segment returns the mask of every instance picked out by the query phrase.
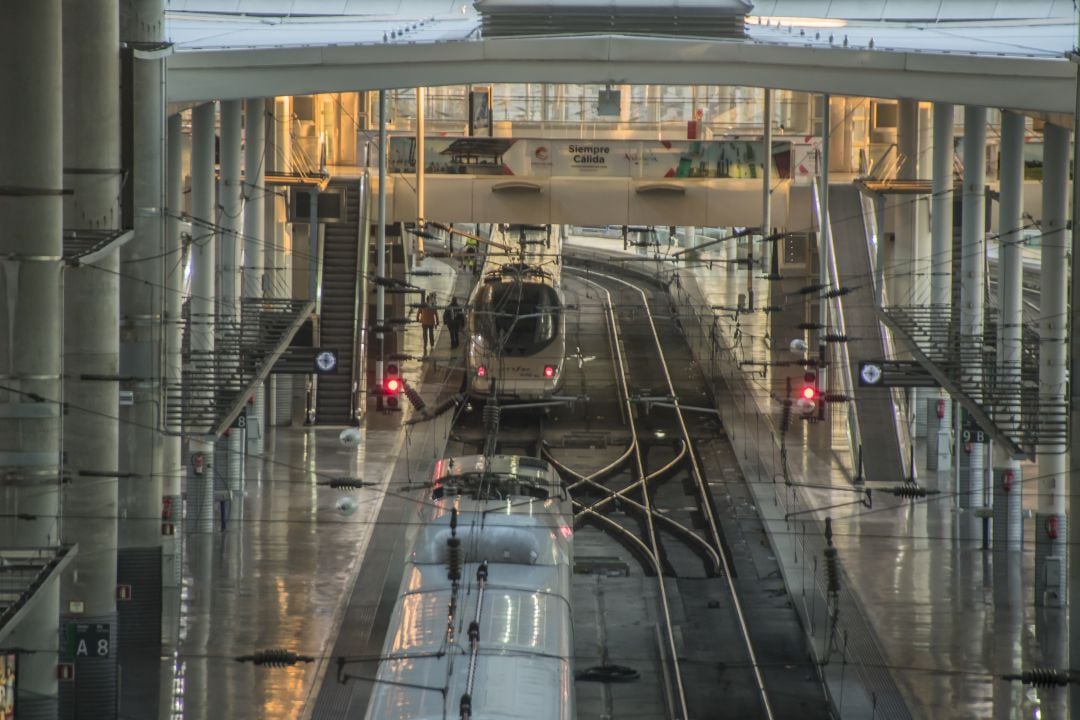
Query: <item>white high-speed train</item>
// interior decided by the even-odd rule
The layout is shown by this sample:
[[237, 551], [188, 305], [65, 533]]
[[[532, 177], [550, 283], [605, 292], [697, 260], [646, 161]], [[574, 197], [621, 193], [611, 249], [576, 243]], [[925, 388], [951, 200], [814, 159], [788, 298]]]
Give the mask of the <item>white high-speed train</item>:
[[437, 460], [430, 487], [425, 493], [420, 522], [406, 565], [366, 716], [368, 720], [440, 720], [464, 718], [471, 720], [571, 720], [575, 719], [571, 598], [573, 519], [568, 493], [557, 473], [543, 459], [499, 454], [490, 458], [474, 455]]
[[500, 227], [493, 235], [484, 266], [483, 277], [469, 301], [466, 365], [467, 391], [475, 398], [490, 397], [495, 382], [495, 394], [502, 401], [542, 399], [555, 393], [562, 386], [565, 354], [565, 312], [560, 269], [561, 238], [558, 226], [509, 225]]

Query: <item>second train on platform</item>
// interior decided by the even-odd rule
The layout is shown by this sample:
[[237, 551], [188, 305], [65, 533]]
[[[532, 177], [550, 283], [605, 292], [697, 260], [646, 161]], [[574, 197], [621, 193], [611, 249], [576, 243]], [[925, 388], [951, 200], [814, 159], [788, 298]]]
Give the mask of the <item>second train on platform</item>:
[[561, 283], [561, 246], [559, 228], [551, 226], [510, 225], [497, 227], [489, 243], [481, 280], [470, 299], [466, 356], [467, 391], [473, 398], [487, 398], [494, 394], [500, 402], [539, 400], [555, 394], [562, 387], [565, 353], [565, 306]]

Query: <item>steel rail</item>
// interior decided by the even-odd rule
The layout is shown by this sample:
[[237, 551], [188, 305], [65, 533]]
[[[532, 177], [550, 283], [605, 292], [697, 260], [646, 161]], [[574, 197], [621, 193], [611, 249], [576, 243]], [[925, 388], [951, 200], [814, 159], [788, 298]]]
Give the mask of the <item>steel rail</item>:
[[628, 287], [639, 294], [643, 305], [670, 394], [674, 399], [673, 404], [684, 441], [688, 447], [692, 474], [700, 495], [703, 514], [708, 520], [709, 530], [721, 558], [725, 577], [732, 597], [733, 605], [751, 663], [763, 708], [767, 718], [773, 720], [774, 716], [765, 686], [763, 675], [756, 657], [745, 616], [735, 586], [730, 564], [722, 545], [708, 487], [692, 446], [692, 442], [669, 371], [663, 347], [660, 341], [647, 296], [641, 288], [618, 277], [593, 271], [593, 274]]
[[681, 448], [679, 453], [671, 462], [654, 472], [647, 475], [642, 480], [638, 480], [624, 488], [617, 490], [613, 490], [593, 481], [587, 481], [594, 486], [604, 489], [610, 495], [595, 502], [587, 507], [591, 510], [596, 510], [616, 500], [629, 499], [625, 497], [632, 491], [640, 487], [646, 486], [648, 482], [655, 479], [665, 472], [669, 471], [678, 465], [686, 455], [685, 449]]
[[[682, 537], [691, 542], [708, 556], [717, 572], [721, 570], [722, 566], [718, 553], [708, 542], [692, 529], [665, 515], [654, 511], [653, 516]], [[595, 510], [601, 505], [614, 498], [615, 493], [609, 488], [579, 473], [558, 461], [545, 448], [544, 453], [545, 457], [561, 474], [573, 476], [580, 479], [572, 487], [577, 487], [586, 484], [610, 495], [601, 502], [588, 506], [581, 502], [576, 501], [583, 511], [587, 511], [591, 514], [596, 514]], [[620, 501], [641, 512], [645, 512], [645, 506], [633, 499], [625, 496], [620, 496]], [[620, 491], [622, 493], [632, 488], [636, 488], [640, 483], [635, 484]], [[650, 478], [654, 477], [657, 473], [653, 473]]]
[[[660, 560], [660, 552], [652, 505], [647, 486], [642, 483], [642, 498], [645, 509], [644, 517], [649, 550], [656, 574], [663, 621], [664, 643], [667, 647], [671, 663], [676, 720], [688, 720], [689, 716], [685, 690], [678, 655], [673, 623], [671, 617], [670, 604]], [[615, 366], [618, 385], [622, 386], [631, 433], [631, 439], [638, 478], [643, 482], [647, 474], [637, 438], [637, 430], [626, 377], [627, 369], [624, 354], [616, 341]], [[614, 313], [610, 292], [600, 284], [586, 277], [581, 279], [604, 293], [606, 300], [604, 308], [612, 336], [617, 337], [618, 323]], [[584, 512], [600, 517], [599, 513], [585, 508]], [[605, 517], [606, 522], [614, 522]]]
[[603, 468], [595, 471], [586, 476], [571, 470], [572, 474], [581, 479], [576, 482], [568, 486], [567, 490], [572, 491], [580, 485], [586, 482], [590, 482], [601, 476], [618, 469], [631, 457], [634, 448], [632, 443], [620, 456]]

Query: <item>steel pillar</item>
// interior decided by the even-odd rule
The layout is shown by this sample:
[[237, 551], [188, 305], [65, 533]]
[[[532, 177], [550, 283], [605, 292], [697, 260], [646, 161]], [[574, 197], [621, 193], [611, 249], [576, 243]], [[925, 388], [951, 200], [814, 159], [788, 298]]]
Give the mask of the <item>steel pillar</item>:
[[[819, 282], [823, 287], [829, 285], [832, 241], [829, 214], [829, 182], [831, 135], [831, 97], [824, 93], [822, 105], [822, 161], [819, 180], [820, 186], [819, 198], [821, 203], [819, 223]], [[826, 346], [824, 337], [828, 332], [828, 302], [820, 301], [819, 306], [819, 314], [818, 321], [821, 326], [819, 344], [823, 350]], [[820, 387], [828, 388], [827, 367], [821, 367], [818, 372]]]
[[[46, 0], [31, 3], [5, 3], [0, 10], [0, 94], [13, 103], [0, 123], [0, 268], [0, 384], [11, 390], [0, 390], [0, 474], [6, 478], [0, 496], [0, 547], [38, 547], [59, 544], [58, 496], [61, 452], [60, 404], [34, 402], [29, 393], [58, 401], [61, 397], [62, 306], [61, 301], [62, 201], [62, 125], [61, 0]], [[55, 717], [57, 705], [56, 673], [59, 606], [59, 582], [42, 588], [34, 606], [13, 631], [7, 645], [36, 651], [19, 655], [18, 704], [20, 717]], [[17, 520], [17, 513], [26, 513], [37, 519]]]
[[[998, 417], [1007, 423], [1020, 412], [1023, 311], [1022, 299], [1022, 235], [1024, 116], [1013, 112], [1003, 111], [1001, 117], [1000, 193], [999, 212], [999, 308], [997, 382], [996, 400]], [[1006, 501], [1006, 508], [995, 508], [995, 549], [1018, 551], [1022, 549], [1022, 487], [1020, 462], [1012, 458], [1001, 458], [994, 470], [995, 483], [994, 498]]]
[[[67, 268], [64, 277], [64, 399], [67, 409], [63, 425], [68, 482], [64, 487], [64, 506], [75, 510], [64, 522], [61, 535], [65, 544], [79, 544], [80, 550], [62, 576], [60, 605], [62, 621], [103, 623], [110, 628], [110, 651], [107, 657], [61, 655], [76, 666], [74, 681], [60, 685], [60, 717], [76, 718], [79, 708], [94, 707], [95, 718], [117, 718], [116, 587], [117, 583], [118, 409], [119, 331], [119, 256], [115, 251], [95, 263]], [[120, 192], [121, 180], [119, 61], [119, 0], [63, 0], [64, 167], [70, 172], [65, 184], [72, 193], [64, 199], [64, 228], [119, 231], [121, 224]]]
[[[386, 263], [386, 216], [387, 194], [387, 155], [386, 90], [379, 90], [379, 138], [377, 238], [376, 245], [376, 277], [385, 279], [387, 270]], [[378, 329], [376, 336], [379, 350], [376, 365], [376, 386], [381, 390], [383, 378], [383, 369], [385, 358], [385, 334], [383, 330], [385, 323], [385, 289], [382, 283], [378, 283], [376, 293], [376, 325]]]
[[[193, 245], [191, 265], [191, 297], [189, 307], [191, 365], [212, 372], [215, 348], [215, 247], [216, 243], [214, 158], [215, 108], [213, 102], [194, 107], [192, 121], [191, 176], [192, 190]], [[189, 443], [188, 512], [189, 527], [194, 531], [205, 532], [213, 529], [213, 438], [192, 438]], [[204, 472], [198, 472], [198, 461], [193, 458], [201, 453]], [[210, 428], [188, 428], [189, 432], [208, 432]], [[212, 402], [212, 398], [192, 398], [197, 402]]]
[[[1040, 271], [1041, 289], [1039, 330], [1040, 342], [1039, 369], [1040, 403], [1061, 407], [1066, 400], [1068, 323], [1068, 297], [1066, 292], [1068, 272], [1067, 200], [1068, 196], [1070, 130], [1048, 123], [1044, 129], [1042, 204], [1041, 267]], [[1065, 605], [1065, 570], [1067, 559], [1065, 489], [1068, 467], [1065, 443], [1040, 445], [1038, 460], [1038, 505], [1036, 519], [1035, 604], [1055, 607]]]
[[[772, 232], [772, 203], [771, 199], [772, 185], [772, 174], [771, 170], [772, 160], [773, 134], [773, 91], [766, 87], [763, 91], [763, 145], [762, 222], [762, 238], [768, 237]], [[753, 311], [755, 307], [753, 287], [753, 282], [755, 271], [753, 265], [753, 246], [751, 237], [749, 248], [747, 271], [747, 302], [748, 310]], [[767, 263], [770, 247], [763, 242], [761, 246], [762, 264]]]
[[[984, 326], [985, 258], [985, 182], [986, 108], [967, 106], [965, 110], [963, 148], [964, 170], [961, 270], [961, 301], [959, 350], [967, 373], [975, 379], [974, 388], [980, 388], [984, 373], [981, 363]], [[961, 507], [976, 508], [984, 506], [985, 447], [983, 443], [972, 442], [968, 499], [961, 498]], [[975, 389], [976, 400], [982, 401], [981, 391]]]
[[[415, 91], [416, 103], [416, 176], [417, 210], [417, 228], [423, 228], [425, 221], [425, 179], [426, 175], [425, 168], [426, 162], [424, 137], [425, 133], [425, 102], [426, 94], [424, 88], [418, 86]], [[419, 245], [423, 242], [418, 236], [415, 241]], [[413, 263], [415, 267], [417, 254], [413, 255]]]

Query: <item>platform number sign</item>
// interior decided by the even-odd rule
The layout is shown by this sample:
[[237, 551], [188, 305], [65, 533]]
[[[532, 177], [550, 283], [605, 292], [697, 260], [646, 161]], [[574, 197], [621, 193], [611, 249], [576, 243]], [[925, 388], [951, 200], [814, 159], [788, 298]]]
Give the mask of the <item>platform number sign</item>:
[[70, 656], [76, 658], [108, 658], [111, 652], [110, 635], [110, 625], [105, 623], [68, 623], [67, 628], [67, 649]]
[[961, 441], [964, 443], [985, 443], [987, 440], [987, 435], [968, 412], [964, 409], [962, 419], [962, 424]]
[[978, 443], [986, 443], [986, 433], [980, 429], [976, 428], [973, 429], [969, 428], [962, 429], [962, 442], [967, 443], [975, 442]]

